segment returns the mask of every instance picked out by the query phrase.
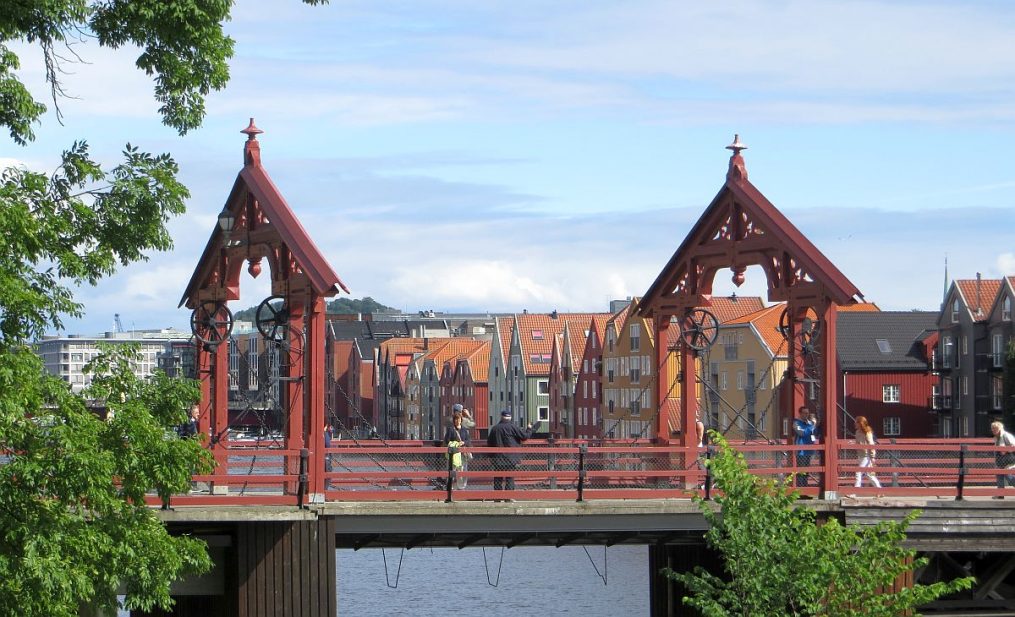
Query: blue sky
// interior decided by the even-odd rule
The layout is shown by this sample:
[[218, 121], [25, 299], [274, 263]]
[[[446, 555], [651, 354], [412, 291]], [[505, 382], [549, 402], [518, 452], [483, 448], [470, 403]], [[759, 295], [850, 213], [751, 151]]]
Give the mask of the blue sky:
[[[183, 139], [158, 122], [149, 79], [132, 67], [133, 56], [82, 44], [76, 50], [88, 63], [71, 67], [65, 86], [77, 99], [63, 101], [64, 126], [49, 115], [34, 145], [22, 149], [3, 138], [2, 160], [47, 169], [74, 139], [87, 139], [96, 155], [112, 164], [126, 141], [153, 152], [172, 151], [192, 192], [187, 214], [170, 224], [177, 247], [78, 293], [88, 316], [67, 322], [67, 331], [89, 333], [111, 329], [114, 312], [130, 327], [186, 326], [188, 313], [175, 308], [242, 162], [242, 129], [252, 115], [262, 130], [262, 163], [351, 292], [408, 310], [605, 311], [608, 299], [644, 293], [723, 182], [733, 133], [741, 134], [750, 178], [865, 294], [884, 309], [938, 309], [946, 254], [952, 278], [1015, 274], [1015, 178], [1011, 155], [1015, 116], [1015, 6], [1005, 2], [856, 2], [740, 1], [709, 3], [632, 1], [340, 2], [312, 8], [294, 0], [237, 0], [228, 30], [237, 42], [229, 87], [209, 97], [206, 124]], [[23, 47], [24, 77], [45, 97], [37, 51]], [[255, 304], [268, 294], [263, 277], [244, 281], [238, 309]], [[753, 269], [741, 293], [759, 293], [765, 283]], [[719, 273], [716, 292], [729, 293], [728, 276]]]

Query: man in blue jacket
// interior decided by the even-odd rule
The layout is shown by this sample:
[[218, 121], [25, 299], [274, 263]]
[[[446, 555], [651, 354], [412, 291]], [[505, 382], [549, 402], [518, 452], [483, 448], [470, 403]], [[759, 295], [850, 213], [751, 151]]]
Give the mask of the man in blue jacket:
[[[501, 420], [488, 431], [487, 446], [492, 447], [514, 448], [519, 446], [524, 441], [531, 437], [533, 428], [532, 423], [524, 430], [512, 422], [512, 414], [509, 410], [501, 411]], [[507, 471], [514, 470], [521, 461], [522, 455], [518, 453], [496, 453], [491, 455], [494, 468], [500, 471]], [[494, 477], [494, 490], [515, 490], [515, 483], [513, 477]]]
[[[806, 406], [801, 406], [798, 411], [798, 417], [793, 421], [794, 439], [794, 445], [812, 445], [815, 441], [815, 435], [816, 423]], [[797, 468], [810, 466], [813, 451], [809, 450], [798, 450], [796, 453], [796, 464]], [[796, 477], [796, 486], [808, 486], [808, 474], [800, 471]]]

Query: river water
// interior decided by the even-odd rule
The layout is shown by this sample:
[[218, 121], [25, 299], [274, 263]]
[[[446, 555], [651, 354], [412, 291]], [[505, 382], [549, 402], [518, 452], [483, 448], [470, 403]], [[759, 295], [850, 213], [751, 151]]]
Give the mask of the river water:
[[617, 546], [606, 548], [595, 546], [586, 548], [571, 546], [562, 548], [544, 547], [486, 548], [448, 549], [373, 549], [337, 551], [338, 579], [338, 612], [341, 617], [477, 615], [485, 617], [533, 615], [579, 615], [583, 617], [649, 616], [648, 551], [646, 546]]

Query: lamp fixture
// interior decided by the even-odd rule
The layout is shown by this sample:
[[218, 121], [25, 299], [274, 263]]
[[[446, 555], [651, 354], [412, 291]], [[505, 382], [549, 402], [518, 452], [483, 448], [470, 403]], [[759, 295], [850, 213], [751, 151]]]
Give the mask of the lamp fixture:
[[232, 231], [235, 223], [235, 215], [231, 212], [227, 206], [218, 214], [217, 221], [219, 227], [224, 234], [227, 239]]

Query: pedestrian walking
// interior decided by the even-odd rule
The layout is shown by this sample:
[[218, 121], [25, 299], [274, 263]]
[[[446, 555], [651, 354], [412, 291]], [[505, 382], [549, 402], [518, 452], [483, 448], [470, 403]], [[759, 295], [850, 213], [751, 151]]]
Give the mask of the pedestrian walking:
[[[1001, 421], [996, 420], [991, 423], [990, 427], [994, 438], [994, 445], [1000, 448], [1009, 448], [1015, 445], [1015, 436], [1008, 432]], [[995, 460], [998, 468], [1008, 470], [1015, 470], [1015, 452], [1010, 450], [1004, 451], [999, 449], [995, 454]], [[1015, 475], [1009, 473], [997, 475], [997, 488], [1002, 489], [1007, 485], [1015, 486]], [[1003, 495], [996, 495], [993, 499], [1003, 499]]]
[[[872, 429], [865, 416], [857, 416], [855, 420], [855, 428], [856, 426], [855, 438], [857, 445], [873, 446], [877, 443]], [[872, 447], [868, 447], [858, 451], [861, 457], [859, 465], [862, 468], [870, 468], [874, 465], [876, 454], [876, 450]], [[855, 487], [861, 487], [864, 475], [868, 478], [875, 487], [881, 488], [881, 484], [874, 471], [858, 471], [855, 475]]]

